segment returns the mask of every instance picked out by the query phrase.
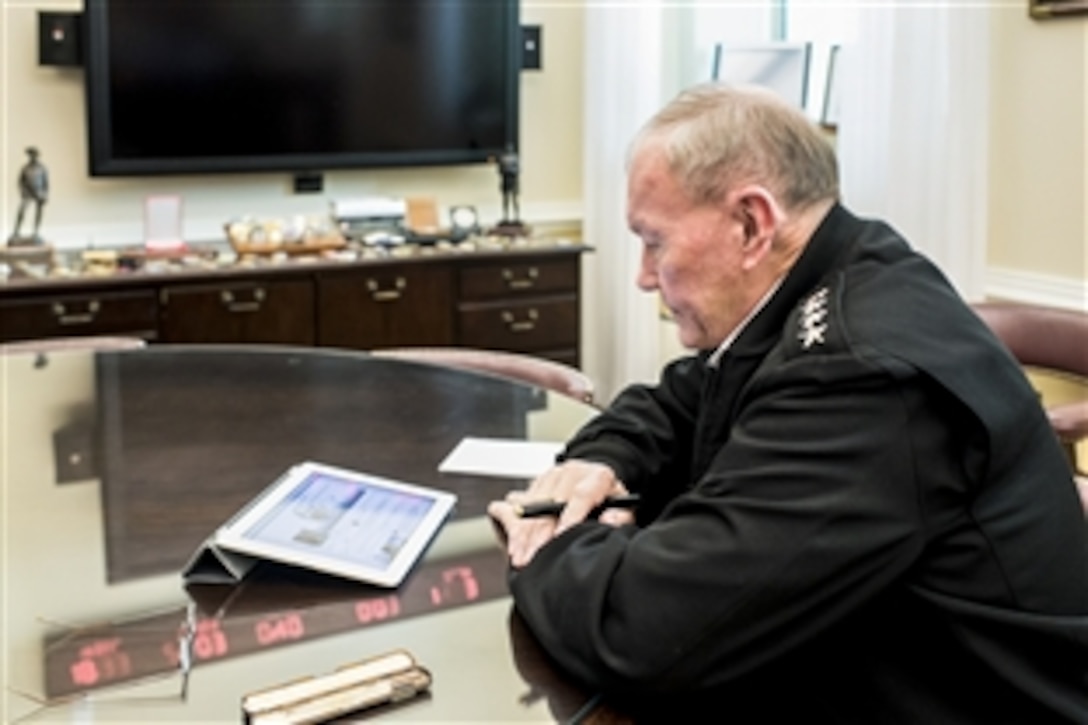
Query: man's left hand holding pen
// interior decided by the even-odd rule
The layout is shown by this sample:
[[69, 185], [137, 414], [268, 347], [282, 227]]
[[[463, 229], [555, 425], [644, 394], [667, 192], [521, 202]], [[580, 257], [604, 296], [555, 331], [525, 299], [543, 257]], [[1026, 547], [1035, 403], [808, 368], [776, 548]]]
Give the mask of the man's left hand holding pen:
[[[492, 501], [487, 512], [505, 530], [508, 553], [512, 566], [520, 568], [528, 564], [539, 549], [554, 538], [573, 526], [583, 521], [608, 498], [628, 495], [628, 491], [608, 466], [586, 461], [568, 460], [550, 469], [534, 480], [526, 490], [509, 492], [503, 501]], [[560, 501], [567, 502], [558, 516], [523, 518], [519, 513], [519, 507], [544, 501]], [[620, 526], [634, 522], [634, 513], [624, 508], [607, 508], [598, 516], [598, 520], [609, 525]]]

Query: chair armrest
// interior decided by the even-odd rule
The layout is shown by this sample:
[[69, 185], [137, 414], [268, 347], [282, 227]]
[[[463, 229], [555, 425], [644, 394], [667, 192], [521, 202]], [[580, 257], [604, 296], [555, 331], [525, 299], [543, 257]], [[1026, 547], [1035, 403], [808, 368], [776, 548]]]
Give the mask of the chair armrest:
[[1047, 413], [1051, 424], [1060, 439], [1067, 442], [1075, 443], [1088, 437], [1088, 400], [1085, 400], [1048, 408]]

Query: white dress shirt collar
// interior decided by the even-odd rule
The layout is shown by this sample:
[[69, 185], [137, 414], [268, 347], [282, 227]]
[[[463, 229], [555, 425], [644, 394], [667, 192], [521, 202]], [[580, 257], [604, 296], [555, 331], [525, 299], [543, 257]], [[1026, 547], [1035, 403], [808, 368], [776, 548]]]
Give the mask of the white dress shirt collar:
[[707, 361], [708, 367], [717, 367], [722, 357], [744, 330], [755, 316], [763, 309], [780, 287], [783, 278], [779, 278], [745, 317], [710, 356]]

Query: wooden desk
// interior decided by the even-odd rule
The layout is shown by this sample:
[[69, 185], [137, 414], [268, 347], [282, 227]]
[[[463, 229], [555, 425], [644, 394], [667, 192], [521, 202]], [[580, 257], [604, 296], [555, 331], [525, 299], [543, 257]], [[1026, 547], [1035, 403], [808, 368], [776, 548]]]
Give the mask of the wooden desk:
[[[3, 422], [0, 560], [5, 603], [0, 664], [0, 721], [238, 722], [241, 695], [404, 646], [435, 675], [432, 694], [381, 715], [399, 721], [549, 721], [567, 719], [585, 705], [587, 697], [554, 671], [519, 624], [505, 589], [505, 559], [481, 507], [518, 482], [436, 472], [438, 463], [465, 434], [560, 441], [594, 412], [576, 401], [501, 379], [315, 348], [160, 346], [137, 351], [0, 356], [0, 418]], [[206, 534], [291, 462], [305, 457], [458, 491], [463, 505], [406, 583], [395, 591], [275, 568], [237, 588], [184, 591], [177, 567]], [[193, 620], [192, 669], [184, 701], [177, 666], [183, 622]], [[43, 708], [40, 701], [76, 696]]]

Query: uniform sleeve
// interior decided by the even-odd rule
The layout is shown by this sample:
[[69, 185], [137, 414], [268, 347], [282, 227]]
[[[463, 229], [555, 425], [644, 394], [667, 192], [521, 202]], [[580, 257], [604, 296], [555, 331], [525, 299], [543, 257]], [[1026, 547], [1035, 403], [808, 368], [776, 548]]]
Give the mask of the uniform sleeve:
[[[646, 492], [647, 482], [687, 482], [695, 423], [706, 366], [702, 357], [687, 357], [673, 362], [663, 371], [660, 383], [656, 387], [633, 385], [622, 391], [607, 409], [584, 426], [567, 444], [561, 458], [589, 460], [609, 465], [630, 491]], [[667, 492], [658, 492], [665, 496], [672, 496]]]
[[651, 526], [615, 529], [592, 521], [571, 529], [539, 551], [530, 564], [510, 577], [517, 608], [543, 645], [563, 667], [588, 685], [612, 690], [666, 693], [723, 685], [792, 650], [870, 600], [908, 567], [922, 548], [910, 429], [913, 415], [926, 404], [921, 380], [893, 380], [885, 369], [845, 356], [806, 366], [788, 365], [763, 381], [745, 406], [710, 470], [691, 491], [677, 497]]

